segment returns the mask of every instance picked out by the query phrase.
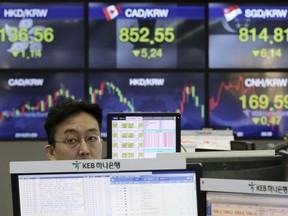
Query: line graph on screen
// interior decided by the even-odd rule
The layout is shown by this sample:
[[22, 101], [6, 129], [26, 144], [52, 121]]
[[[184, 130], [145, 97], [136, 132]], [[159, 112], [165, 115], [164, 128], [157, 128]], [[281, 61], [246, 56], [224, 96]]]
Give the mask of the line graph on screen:
[[231, 82], [230, 81], [227, 85], [224, 81], [219, 84], [219, 88], [216, 95], [218, 95], [215, 97], [212, 95], [209, 101], [210, 109], [210, 111], [214, 110], [219, 104], [222, 96], [223, 91], [234, 91], [239, 92], [240, 95], [244, 95], [250, 93], [255, 93], [255, 88], [247, 87], [246, 88], [244, 82], [244, 78], [243, 76], [239, 76], [237, 81], [235, 85]]
[[102, 125], [103, 136], [105, 136], [106, 126], [105, 115], [110, 112], [176, 112], [181, 114], [181, 129], [187, 130], [196, 129], [200, 129], [204, 126], [205, 116], [205, 104], [204, 99], [205, 95], [204, 82], [204, 73], [156, 73], [146, 72], [140, 73], [130, 72], [126, 72], [120, 75], [112, 72], [106, 72], [101, 74], [97, 73], [91, 73], [89, 77], [89, 92], [88, 97], [93, 103], [97, 103], [103, 108], [104, 114], [103, 127]]
[[238, 137], [251, 138], [273, 137], [278, 138], [284, 135], [287, 130], [287, 123], [286, 125], [288, 103], [287, 86], [288, 80], [287, 73], [275, 72], [271, 73], [244, 72], [246, 73], [211, 73], [209, 87], [209, 126], [230, 126]]
[[[6, 119], [10, 118], [25, 117], [43, 117], [42, 113], [47, 113], [47, 112], [51, 106], [52, 107], [57, 99], [62, 96], [65, 97], [70, 97], [74, 99], [76, 99], [74, 95], [70, 93], [69, 89], [65, 88], [64, 84], [60, 84], [60, 88], [52, 94], [50, 94], [46, 95], [45, 99], [41, 99], [36, 102], [36, 103], [32, 105], [30, 101], [28, 100], [19, 108], [14, 108], [10, 110], [4, 110], [0, 112], [0, 122], [5, 120]], [[36, 115], [31, 115], [31, 113], [33, 113]]]
[[[124, 105], [128, 108], [130, 112], [135, 112], [136, 110], [134, 104], [134, 98], [129, 99], [123, 95], [123, 91], [117, 86], [112, 82], [106, 81], [100, 83], [100, 88], [96, 89], [91, 86], [89, 88], [89, 95], [91, 102], [96, 103], [102, 99], [104, 97], [108, 97], [104, 94], [113, 95], [117, 95], [118, 99], [119, 99], [118, 102], [123, 104]], [[181, 97], [182, 95], [179, 107], [175, 109], [170, 111], [176, 112], [180, 112], [182, 114], [184, 113], [186, 104], [193, 104], [193, 105], [201, 110], [201, 118], [204, 118], [205, 116], [204, 104], [200, 104], [199, 100], [199, 96], [197, 95], [196, 94], [195, 86], [184, 86], [182, 90]], [[137, 110], [140, 111], [145, 111], [143, 110]]]

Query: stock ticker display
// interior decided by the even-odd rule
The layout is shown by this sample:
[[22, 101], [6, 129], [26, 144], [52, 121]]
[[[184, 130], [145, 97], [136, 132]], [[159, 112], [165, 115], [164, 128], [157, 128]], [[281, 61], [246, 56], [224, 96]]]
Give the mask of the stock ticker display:
[[209, 110], [210, 114], [209, 123], [211, 125], [223, 125], [231, 127], [238, 137], [242, 138], [276, 138], [283, 137], [288, 130], [288, 87], [288, 72], [270, 72], [250, 73], [246, 73], [211, 73], [209, 84], [210, 88], [209, 93]]
[[84, 75], [80, 73], [57, 73], [21, 72], [0, 73], [0, 140], [29, 139], [45, 140], [47, 139], [44, 127], [45, 121], [49, 108], [55, 104], [60, 97], [71, 97], [77, 99], [84, 99]]
[[69, 67], [80, 68], [84, 67], [84, 7], [78, 4], [35, 4], [15, 4], [7, 4], [0, 3], [0, 68], [65, 68]]
[[[181, 112], [181, 124], [183, 129], [199, 129], [204, 126], [205, 112], [204, 99], [205, 95], [204, 90], [204, 73], [161, 73], [153, 72], [139, 73], [131, 72], [129, 73], [122, 73], [119, 75], [116, 73], [91, 73], [89, 79], [89, 97], [91, 101], [99, 104], [104, 109], [105, 113], [112, 112]], [[106, 122], [104, 119], [103, 131], [104, 133], [106, 130]]]
[[287, 68], [288, 64], [287, 58], [288, 48], [288, 32], [287, 23], [288, 19], [287, 14], [288, 6], [263, 5], [227, 4], [209, 4], [209, 68]]
[[206, 0], [198, 3], [183, 1], [119, 1], [115, 3], [108, 1], [66, 1], [32, 2], [10, 1], [5, 3], [0, 1], [0, 140], [47, 140], [43, 125], [49, 109], [60, 97], [65, 96], [88, 100], [101, 105], [104, 114], [102, 136], [106, 137], [106, 114], [110, 112], [181, 112], [181, 130], [198, 130], [204, 127], [221, 126], [228, 126], [232, 128], [239, 139], [281, 139], [288, 133], [287, 118], [288, 98], [287, 93], [288, 63], [287, 59], [288, 45], [288, 4], [264, 1], [259, 1], [252, 3], [247, 1], [218, 3]]
[[95, 68], [195, 68], [204, 68], [205, 63], [204, 16], [204, 6], [183, 6], [175, 4], [151, 3], [120, 3], [116, 5], [105, 7], [108, 4], [92, 3], [89, 6], [89, 23], [90, 27], [89, 44], [90, 42], [89, 57], [90, 67]]

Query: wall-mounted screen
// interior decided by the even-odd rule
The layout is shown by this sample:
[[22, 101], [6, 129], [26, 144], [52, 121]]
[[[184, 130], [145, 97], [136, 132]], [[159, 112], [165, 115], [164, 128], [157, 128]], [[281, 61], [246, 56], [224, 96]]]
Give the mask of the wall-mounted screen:
[[[89, 79], [89, 97], [91, 101], [99, 104], [104, 109], [104, 117], [110, 112], [177, 112], [181, 113], [181, 129], [201, 129], [204, 125], [205, 112], [204, 99], [204, 73], [194, 73], [190, 72], [185, 73], [149, 72], [139, 72], [141, 73], [132, 72], [120, 73], [106, 72], [104, 73], [91, 73]], [[102, 132], [104, 137], [106, 136], [106, 120], [104, 118]]]
[[255, 139], [268, 138], [282, 138], [288, 130], [288, 73], [274, 72], [242, 73], [237, 72], [235, 73], [210, 73], [209, 89], [210, 87], [209, 94], [210, 126], [228, 126], [232, 128], [238, 138], [251, 138]]
[[69, 3], [63, 4], [53, 4], [33, 3], [29, 4], [23, 3], [0, 3], [0, 68], [70, 68], [77, 68], [84, 67], [84, 6], [81, 4], [73, 4]]
[[204, 68], [205, 64], [205, 21], [204, 6], [179, 5], [175, 3], [140, 3], [137, 2], [133, 3], [121, 3], [117, 4], [89, 3], [89, 66], [92, 68]]
[[288, 63], [287, 59], [288, 53], [288, 30], [287, 26], [288, 18], [287, 14], [288, 10], [288, 6], [258, 4], [249, 5], [241, 3], [239, 4], [232, 3], [228, 4], [209, 4], [209, 68], [288, 68]]
[[63, 96], [68, 97], [72, 97], [76, 99], [84, 99], [84, 75], [80, 73], [49, 73], [29, 72], [25, 72], [19, 72], [0, 73], [0, 135], [0, 140], [22, 140], [29, 139], [46, 140], [47, 138], [44, 128], [44, 124], [46, 119], [49, 108], [56, 102], [58, 98]]

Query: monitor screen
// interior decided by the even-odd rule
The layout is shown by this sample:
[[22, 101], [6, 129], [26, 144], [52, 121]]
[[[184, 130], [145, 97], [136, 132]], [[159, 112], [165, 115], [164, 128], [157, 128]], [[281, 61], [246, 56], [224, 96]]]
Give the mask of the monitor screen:
[[288, 6], [273, 4], [254, 4], [234, 3], [226, 4], [222, 3], [218, 4], [210, 3], [209, 6], [209, 68], [288, 68], [287, 56], [288, 52], [287, 25], [288, 18], [287, 13]]
[[[89, 99], [94, 102], [100, 104], [104, 111], [104, 116], [110, 112], [179, 112], [181, 115], [181, 128], [184, 130], [200, 129], [204, 126], [205, 112], [204, 99], [205, 95], [204, 93], [204, 73], [184, 72], [171, 73], [169, 72], [118, 72], [105, 72], [99, 73], [89, 73]], [[102, 134], [105, 138], [107, 134], [107, 128], [105, 120], [103, 120]]]
[[44, 129], [44, 125], [49, 108], [54, 105], [58, 98], [63, 97], [72, 97], [76, 99], [84, 99], [84, 75], [81, 73], [68, 73], [58, 72], [40, 73], [39, 71], [31, 72], [26, 71], [24, 72], [2, 72], [0, 75], [0, 132], [0, 140], [48, 140]]
[[228, 73], [216, 73], [209, 73], [210, 80], [209, 81], [209, 122], [210, 126], [227, 126], [231, 127], [238, 138], [261, 139], [267, 138], [280, 139], [284, 137], [288, 130], [287, 112], [288, 106], [288, 87], [287, 89], [288, 75], [286, 72], [248, 72], [242, 73], [238, 72]]
[[107, 157], [115, 159], [153, 158], [156, 158], [157, 153], [180, 152], [180, 127], [181, 117], [179, 113], [145, 113], [108, 113], [107, 118]]
[[[235, 155], [231, 156], [222, 156], [220, 152], [218, 157], [214, 156], [210, 157], [204, 154], [202, 158], [197, 158], [192, 155], [189, 157], [187, 157], [187, 163], [201, 163], [203, 167], [203, 176], [207, 178], [236, 179], [256, 180], [279, 181], [286, 181], [284, 163], [283, 157], [279, 155], [267, 156], [256, 156], [245, 154], [248, 156], [239, 156]], [[243, 151], [243, 154], [247, 153], [247, 151]]]
[[98, 3], [89, 3], [89, 66], [92, 68], [204, 68], [205, 64], [205, 49], [206, 45], [205, 38], [205, 27], [204, 6], [190, 5], [181, 5], [176, 3], [150, 2], [136, 2], [132, 3], [120, 3], [116, 4]]
[[51, 3], [38, 3], [1, 3], [0, 6], [0, 68], [76, 68], [84, 67], [84, 6], [80, 3], [67, 3], [63, 4]]
[[288, 198], [288, 194], [287, 190], [288, 186], [287, 182], [267, 181], [242, 180], [220, 179], [215, 179], [201, 178], [201, 190], [206, 192], [207, 216], [232, 215], [287, 215], [288, 211], [287, 202]]
[[[9, 166], [21, 168], [21, 173], [11, 172], [13, 199], [14, 215], [20, 216], [31, 215], [44, 216], [85, 215], [147, 215], [151, 216], [168, 215], [175, 215], [180, 214], [184, 216], [193, 216], [204, 215], [205, 209], [205, 200], [204, 193], [200, 191], [201, 166], [197, 164], [186, 167], [185, 160], [177, 160], [173, 163], [166, 161], [156, 161], [149, 159], [151, 162], [139, 160], [131, 161], [125, 165], [125, 160], [120, 161], [110, 160], [76, 161], [49, 161], [21, 163], [14, 162]], [[42, 170], [35, 173], [35, 169], [30, 168], [40, 165]], [[59, 169], [62, 167], [67, 169]]]
[[201, 163], [203, 170], [203, 177], [207, 178], [230, 179], [262, 180], [273, 181], [283, 181], [287, 180], [287, 176], [285, 169], [285, 158], [281, 155], [275, 155], [275, 150], [252, 150], [246, 151], [240, 150], [232, 151], [211, 151], [193, 152], [165, 153], [157, 154], [157, 158], [161, 158], [166, 157], [170, 158], [181, 157], [185, 157], [188, 164], [193, 163]]

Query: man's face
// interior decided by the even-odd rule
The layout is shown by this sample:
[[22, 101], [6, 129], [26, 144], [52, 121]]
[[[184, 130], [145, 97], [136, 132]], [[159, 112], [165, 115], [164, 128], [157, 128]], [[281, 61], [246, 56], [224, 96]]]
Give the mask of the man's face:
[[[90, 137], [100, 136], [100, 130], [99, 125], [96, 119], [91, 115], [87, 113], [83, 112], [78, 114], [77, 114], [70, 117], [57, 126], [55, 136], [55, 149], [51, 146], [47, 145], [45, 150], [47, 155], [49, 159], [54, 160], [69, 160], [92, 159], [101, 159], [102, 153], [102, 141], [94, 145], [90, 145], [84, 140]], [[73, 140], [80, 140], [79, 144], [73, 147], [73, 148], [65, 143], [66, 139]]]

